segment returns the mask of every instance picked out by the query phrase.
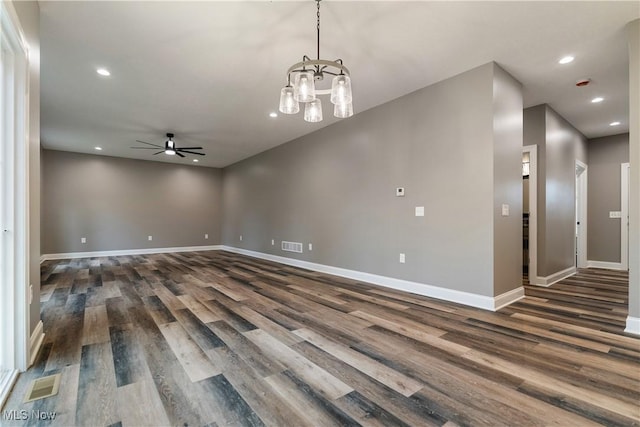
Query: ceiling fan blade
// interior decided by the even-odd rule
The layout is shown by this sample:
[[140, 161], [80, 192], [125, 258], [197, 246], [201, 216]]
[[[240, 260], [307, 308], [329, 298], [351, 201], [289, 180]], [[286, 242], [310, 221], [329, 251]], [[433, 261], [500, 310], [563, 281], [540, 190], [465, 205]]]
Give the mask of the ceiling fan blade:
[[183, 157], [181, 158], [187, 157], [185, 156], [179, 152], [177, 151], [176, 150], [176, 154], [181, 157]]
[[201, 153], [189, 151], [182, 149], [178, 149], [175, 151], [180, 152], [182, 152], [191, 154], [204, 156], [206, 154], [202, 153]]
[[203, 147], [180, 147], [176, 149], [181, 150], [186, 150], [199, 149], [203, 149]]
[[157, 152], [152, 155], [155, 155], [160, 154], [165, 152], [165, 150], [163, 150], [158, 152]]
[[[129, 147], [132, 149], [154, 149], [154, 150], [157, 148], [151, 147]], [[158, 148], [160, 148], [159, 146]]]
[[156, 147], [163, 148], [163, 146], [155, 144], [149, 143], [144, 141], [138, 140], [136, 140], [136, 142], [142, 143], [152, 146]]

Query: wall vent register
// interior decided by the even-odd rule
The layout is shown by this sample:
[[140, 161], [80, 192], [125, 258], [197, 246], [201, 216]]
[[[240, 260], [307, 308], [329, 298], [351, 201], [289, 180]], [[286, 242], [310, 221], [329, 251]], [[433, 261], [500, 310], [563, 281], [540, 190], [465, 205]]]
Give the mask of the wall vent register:
[[291, 252], [302, 253], [303, 251], [303, 247], [302, 243], [282, 241], [282, 246], [281, 246], [283, 251], [287, 251]]

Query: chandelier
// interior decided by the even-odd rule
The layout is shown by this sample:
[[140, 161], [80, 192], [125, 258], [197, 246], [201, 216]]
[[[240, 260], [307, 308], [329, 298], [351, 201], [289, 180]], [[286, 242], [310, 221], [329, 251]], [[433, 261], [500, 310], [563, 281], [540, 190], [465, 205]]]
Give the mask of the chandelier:
[[[317, 6], [317, 59], [311, 59], [307, 55], [303, 55], [303, 61], [292, 65], [287, 71], [287, 85], [281, 89], [279, 111], [286, 114], [297, 114], [300, 109], [299, 103], [305, 103], [304, 120], [308, 122], [322, 122], [322, 104], [318, 95], [330, 95], [330, 100], [334, 107], [334, 116], [338, 118], [346, 118], [353, 115], [351, 83], [349, 70], [343, 65], [343, 61], [339, 59], [332, 61], [320, 59], [320, 0], [316, 0]], [[316, 87], [316, 82], [323, 81], [326, 75], [334, 76], [332, 80], [331, 88], [321, 89]]]

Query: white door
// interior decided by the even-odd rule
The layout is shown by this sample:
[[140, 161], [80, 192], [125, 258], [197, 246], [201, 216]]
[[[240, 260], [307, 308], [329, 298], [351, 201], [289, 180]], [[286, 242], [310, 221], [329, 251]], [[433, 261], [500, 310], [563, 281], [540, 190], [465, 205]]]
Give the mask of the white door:
[[575, 236], [576, 260], [575, 264], [577, 268], [587, 268], [587, 165], [577, 160], [576, 161], [576, 188], [575, 200], [576, 204], [575, 225]]
[[629, 270], [629, 248], [628, 244], [629, 240], [629, 202], [630, 174], [629, 163], [623, 163], [621, 166], [621, 226], [620, 230], [621, 240], [621, 270]]

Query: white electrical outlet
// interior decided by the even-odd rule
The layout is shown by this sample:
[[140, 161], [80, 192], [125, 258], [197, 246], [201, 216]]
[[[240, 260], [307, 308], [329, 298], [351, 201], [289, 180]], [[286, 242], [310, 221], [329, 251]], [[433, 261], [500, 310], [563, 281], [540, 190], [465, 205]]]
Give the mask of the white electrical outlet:
[[241, 241], [243, 240], [243, 236], [241, 234], [239, 237], [240, 242]]
[[507, 204], [503, 204], [502, 207], [502, 216], [509, 216], [509, 205]]
[[424, 217], [425, 215], [425, 210], [424, 206], [418, 206], [420, 207], [415, 207], [415, 216], [418, 217]]
[[154, 236], [149, 235], [148, 237], [148, 241], [152, 241], [153, 237]]
[[86, 237], [82, 237], [81, 239], [81, 243], [85, 244], [87, 240], [86, 241]]
[[312, 251], [313, 249], [312, 243], [309, 243], [308, 246], [309, 251]]
[[205, 239], [208, 239], [209, 237], [208, 233], [207, 235], [206, 233], [204, 236]]
[[274, 246], [275, 245], [275, 241], [273, 238], [271, 241], [271, 245]]
[[404, 253], [400, 253], [399, 256], [399, 262], [401, 263], [405, 263], [405, 255]]

